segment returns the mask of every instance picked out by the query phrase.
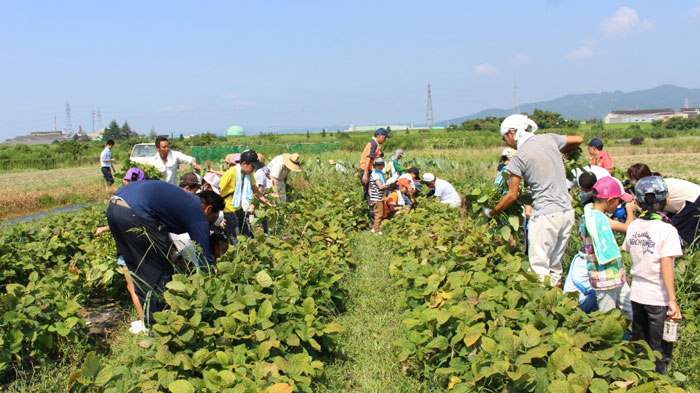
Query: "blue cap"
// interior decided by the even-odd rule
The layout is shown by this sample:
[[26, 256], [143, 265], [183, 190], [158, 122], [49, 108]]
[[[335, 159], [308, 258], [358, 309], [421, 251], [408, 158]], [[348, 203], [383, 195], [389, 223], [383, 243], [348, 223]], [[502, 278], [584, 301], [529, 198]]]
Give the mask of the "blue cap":
[[387, 137], [385, 138], [390, 138], [392, 136], [389, 135], [387, 130], [383, 128], [380, 128], [375, 131], [375, 136], [381, 135], [385, 135]]
[[637, 200], [641, 203], [646, 203], [645, 196], [649, 194], [653, 194], [655, 203], [664, 201], [668, 196], [668, 188], [663, 178], [656, 176], [648, 176], [638, 180], [635, 186], [635, 195]]
[[602, 140], [598, 138], [594, 138], [589, 141], [588, 146], [591, 146], [597, 148], [598, 150], [602, 150], [604, 145]]

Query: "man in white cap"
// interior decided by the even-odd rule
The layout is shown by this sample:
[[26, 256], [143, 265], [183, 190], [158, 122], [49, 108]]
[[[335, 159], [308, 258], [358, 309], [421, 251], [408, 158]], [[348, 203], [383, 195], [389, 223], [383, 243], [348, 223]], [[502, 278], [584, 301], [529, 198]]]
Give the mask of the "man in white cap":
[[291, 154], [285, 153], [272, 159], [268, 165], [269, 172], [272, 180], [272, 185], [276, 187], [276, 192], [271, 196], [279, 198], [282, 203], [286, 203], [286, 181], [290, 171], [295, 172], [300, 172], [301, 170], [299, 154], [295, 153]]
[[441, 203], [447, 204], [453, 208], [457, 208], [461, 206], [461, 198], [453, 186], [445, 180], [437, 178], [434, 174], [430, 173], [423, 174], [421, 182], [431, 189], [427, 196], [429, 197], [434, 195], [439, 198]]
[[549, 275], [551, 285], [560, 286], [562, 271], [561, 259], [568, 243], [575, 218], [568, 192], [564, 165], [561, 154], [577, 148], [583, 141], [582, 137], [551, 134], [534, 135], [538, 125], [525, 115], [511, 115], [503, 120], [500, 131], [503, 141], [509, 146], [517, 151], [505, 169], [510, 173], [508, 192], [493, 209], [484, 208], [484, 214], [490, 218], [504, 210], [517, 200], [521, 181], [524, 178], [533, 194], [533, 210], [528, 229], [528, 255], [532, 271], [538, 275], [542, 281]]

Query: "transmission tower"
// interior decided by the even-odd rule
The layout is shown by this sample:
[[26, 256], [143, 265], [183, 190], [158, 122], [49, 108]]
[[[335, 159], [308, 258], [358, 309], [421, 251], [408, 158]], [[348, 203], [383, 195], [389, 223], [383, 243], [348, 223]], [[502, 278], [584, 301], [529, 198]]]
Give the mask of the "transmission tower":
[[427, 95], [427, 100], [426, 121], [426, 127], [429, 128], [433, 127], [434, 123], [434, 118], [432, 106], [431, 91], [430, 84], [428, 84]]
[[515, 114], [519, 114], [521, 113], [520, 110], [519, 100], [517, 88], [517, 78], [518, 77], [514, 78], [514, 107], [513, 109]]
[[102, 119], [101, 112], [98, 108], [97, 114], [98, 122], [98, 129], [102, 129]]
[[94, 134], [95, 130], [95, 117], [96, 113], [93, 109], [90, 113], [91, 113], [92, 119], [92, 131]]
[[67, 99], [66, 108], [66, 122], [65, 126], [64, 131], [66, 134], [70, 135], [73, 133], [71, 119], [71, 113], [70, 104], [68, 100]]

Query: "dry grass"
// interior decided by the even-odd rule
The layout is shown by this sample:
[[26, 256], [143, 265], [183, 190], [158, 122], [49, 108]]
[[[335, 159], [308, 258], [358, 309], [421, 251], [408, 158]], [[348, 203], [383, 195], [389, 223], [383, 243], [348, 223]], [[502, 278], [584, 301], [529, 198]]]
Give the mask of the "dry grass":
[[92, 166], [87, 167], [64, 168], [48, 170], [32, 170], [5, 172], [0, 173], [0, 220], [4, 220], [40, 212], [73, 204], [95, 202], [108, 198], [117, 190], [115, 186], [107, 188], [99, 168]]

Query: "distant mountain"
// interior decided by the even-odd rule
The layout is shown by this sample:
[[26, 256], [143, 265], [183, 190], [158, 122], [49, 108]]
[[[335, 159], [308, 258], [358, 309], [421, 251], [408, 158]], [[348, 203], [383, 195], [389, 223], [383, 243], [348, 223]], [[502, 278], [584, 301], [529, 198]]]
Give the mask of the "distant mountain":
[[[625, 93], [620, 91], [591, 94], [571, 94], [551, 100], [519, 105], [521, 112], [531, 113], [536, 108], [559, 113], [566, 119], [585, 120], [595, 118], [603, 119], [611, 110], [653, 109], [664, 108], [680, 109], [684, 104], [687, 98], [690, 107], [700, 107], [700, 89], [679, 87], [671, 85], [664, 85], [654, 88]], [[505, 109], [487, 109], [471, 115], [451, 119], [436, 123], [436, 125], [445, 126], [452, 124], [460, 125], [463, 121], [477, 118], [506, 116], [513, 113], [512, 107]]]

